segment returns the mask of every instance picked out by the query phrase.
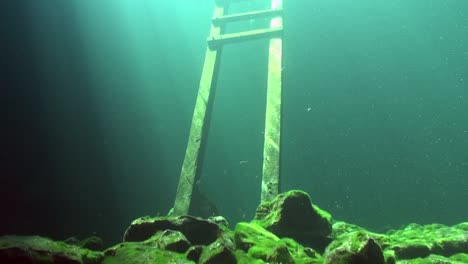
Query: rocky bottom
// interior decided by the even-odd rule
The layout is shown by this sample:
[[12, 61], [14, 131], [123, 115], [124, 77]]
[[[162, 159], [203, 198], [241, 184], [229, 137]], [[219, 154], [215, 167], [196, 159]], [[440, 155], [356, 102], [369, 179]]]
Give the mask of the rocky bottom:
[[47, 238], [35, 236], [0, 236], [0, 263], [42, 263], [78, 264], [181, 263], [225, 264], [236, 263], [259, 263], [349, 264], [415, 264], [419, 263], [430, 264], [468, 263], [468, 222], [458, 224], [450, 227], [438, 224], [424, 225], [411, 224], [400, 230], [391, 230], [385, 233], [374, 233], [352, 224], [333, 220], [330, 214], [311, 203], [310, 198], [305, 192], [294, 190], [278, 195], [273, 201], [260, 204], [252, 221], [238, 223], [234, 230], [230, 230], [225, 219], [220, 216], [203, 219], [190, 216], [182, 216], [144, 217], [134, 220], [124, 234], [123, 242], [106, 249], [101, 248], [102, 243], [98, 237], [92, 237], [82, 241], [71, 239], [64, 241], [54, 241]]

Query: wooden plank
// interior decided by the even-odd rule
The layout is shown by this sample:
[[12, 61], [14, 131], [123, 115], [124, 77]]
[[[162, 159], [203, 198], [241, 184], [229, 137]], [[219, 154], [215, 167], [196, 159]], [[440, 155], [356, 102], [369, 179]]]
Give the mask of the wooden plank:
[[[190, 206], [193, 190], [194, 183], [199, 178], [202, 165], [202, 160], [206, 143], [206, 138], [209, 126], [209, 118], [214, 97], [216, 82], [219, 68], [221, 53], [222, 49], [212, 50], [207, 47], [204, 65], [201, 78], [189, 135], [189, 139], [183, 163], [178, 185], [174, 207], [170, 215], [184, 215], [189, 213]], [[210, 35], [218, 35], [222, 33], [222, 27], [212, 26]], [[225, 11], [225, 7], [217, 6], [215, 9], [214, 16], [222, 16]]]
[[228, 15], [219, 17], [215, 17], [212, 19], [212, 23], [216, 26], [221, 26], [226, 24], [226, 23], [245, 20], [256, 19], [268, 17], [277, 16], [282, 14], [283, 10], [282, 8], [277, 8], [279, 9], [275, 9], [256, 11], [238, 14]]
[[222, 44], [227, 44], [240, 42], [258, 39], [265, 38], [276, 38], [282, 34], [283, 28], [281, 27], [277, 27], [275, 28], [261, 29], [229, 34], [219, 35], [212, 35], [208, 40], [208, 45], [210, 49], [215, 50], [224, 45]]
[[220, 6], [225, 6], [231, 3], [243, 2], [254, 1], [252, 0], [215, 0], [215, 3]]
[[[263, 163], [261, 199], [261, 202], [270, 201], [279, 193], [280, 183], [280, 149], [281, 115], [282, 74], [282, 37], [277, 37], [270, 40], [269, 55], [267, 94], [266, 119], [265, 123]], [[270, 25], [271, 29], [284, 27], [282, 17], [272, 18]], [[272, 0], [272, 8], [282, 8], [282, 0]]]

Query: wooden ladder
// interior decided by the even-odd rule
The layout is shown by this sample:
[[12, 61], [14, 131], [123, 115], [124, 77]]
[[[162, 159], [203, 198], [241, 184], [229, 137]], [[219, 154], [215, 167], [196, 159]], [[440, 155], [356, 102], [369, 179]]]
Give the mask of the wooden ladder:
[[[282, 50], [283, 14], [282, 0], [266, 0], [271, 2], [271, 9], [237, 14], [227, 15], [227, 11], [231, 3], [250, 0], [216, 0], [216, 2], [208, 44], [191, 126], [188, 143], [178, 185], [174, 206], [169, 215], [185, 215], [189, 213], [194, 184], [200, 177], [209, 124], [209, 118], [214, 98], [214, 94], [218, 75], [221, 55], [223, 47], [226, 44], [264, 38], [270, 39], [267, 90], [267, 97], [264, 142], [261, 196], [261, 201], [269, 201], [279, 193], [280, 167], [280, 146], [281, 112], [282, 68]], [[270, 27], [268, 28], [228, 34], [224, 34], [224, 28], [227, 23], [258, 18], [271, 18]]]

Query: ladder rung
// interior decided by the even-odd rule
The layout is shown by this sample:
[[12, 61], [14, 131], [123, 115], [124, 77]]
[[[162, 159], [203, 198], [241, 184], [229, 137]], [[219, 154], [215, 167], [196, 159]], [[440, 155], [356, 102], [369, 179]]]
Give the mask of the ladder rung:
[[277, 9], [263, 10], [244, 13], [231, 15], [227, 15], [225, 16], [213, 18], [212, 21], [213, 25], [217, 26], [221, 26], [226, 23], [231, 22], [243, 20], [255, 19], [259, 18], [270, 17], [283, 14], [282, 13], [283, 11], [282, 7]]
[[218, 6], [222, 6], [232, 3], [241, 2], [246, 1], [244, 2], [250, 1], [252, 0], [215, 0], [215, 2]]
[[278, 28], [273, 28], [254, 30], [236, 33], [226, 34], [217, 36], [213, 36], [207, 40], [208, 45], [211, 50], [217, 49], [220, 45], [238, 42], [258, 39], [263, 38], [271, 38], [281, 36], [283, 29], [282, 27], [276, 27]]

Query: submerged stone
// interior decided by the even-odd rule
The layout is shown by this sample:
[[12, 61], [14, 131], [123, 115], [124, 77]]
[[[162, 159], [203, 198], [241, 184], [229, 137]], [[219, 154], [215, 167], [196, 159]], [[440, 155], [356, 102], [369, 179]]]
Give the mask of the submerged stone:
[[238, 223], [234, 231], [230, 230], [224, 217], [216, 217], [206, 220], [189, 216], [169, 217], [145, 217], [135, 220], [126, 231], [124, 237], [125, 242], [112, 247], [101, 253], [84, 248], [98, 249], [102, 242], [99, 238], [94, 237], [81, 241], [75, 238], [68, 239], [64, 242], [57, 242], [46, 238], [9, 236], [0, 237], [0, 263], [83, 264], [142, 264], [151, 263], [256, 264], [274, 263], [291, 264], [413, 264], [455, 264], [468, 263], [468, 223], [461, 223], [452, 227], [436, 224], [421, 226], [413, 223], [400, 230], [392, 230], [382, 234], [374, 233], [356, 225], [343, 222], [335, 222], [331, 226], [331, 216], [311, 203], [308, 195], [300, 191], [291, 191], [279, 195], [270, 202], [261, 204], [257, 210], [255, 219], [249, 223]]
[[418, 258], [407, 260], [402, 260], [397, 262], [397, 264], [464, 264], [468, 263], [468, 255], [466, 254], [457, 254], [450, 257], [446, 257], [438, 255], [430, 255], [424, 258]]
[[[365, 232], [370, 234], [370, 232], [363, 228], [359, 226], [341, 221], [335, 221], [332, 226], [333, 231], [332, 232], [332, 238], [336, 238], [344, 234], [347, 234], [358, 231]], [[373, 234], [377, 236], [381, 236], [383, 235], [377, 234]]]
[[64, 242], [54, 241], [47, 238], [36, 236], [5, 236], [0, 238], [0, 263], [51, 263], [74, 264], [100, 264], [104, 256], [101, 252], [97, 252], [85, 249], [74, 245], [70, 245]]
[[387, 264], [396, 264], [397, 260], [396, 259], [395, 252], [392, 250], [385, 250], [383, 251], [385, 262]]
[[[379, 234], [367, 231], [363, 228], [350, 224], [342, 222], [336, 222], [333, 226], [333, 239], [337, 241], [354, 232], [366, 233], [372, 239], [383, 249], [385, 259], [387, 264], [400, 263], [424, 263], [423, 261], [429, 261], [426, 263], [437, 263], [435, 259], [442, 259], [443, 256], [448, 257], [458, 253], [468, 253], [468, 223], [461, 223], [451, 227], [439, 224], [423, 225], [411, 224], [400, 230], [391, 230], [384, 234]], [[410, 262], [402, 262], [407, 259]], [[439, 262], [442, 263], [453, 263], [451, 262]]]
[[198, 262], [202, 252], [203, 252], [203, 246], [198, 245], [190, 247], [187, 251], [186, 256], [187, 259], [196, 262]]
[[124, 241], [129, 242], [145, 241], [157, 233], [158, 231], [173, 230], [182, 232], [192, 245], [208, 245], [214, 242], [218, 237], [222, 231], [220, 227], [216, 223], [206, 220], [190, 216], [181, 216], [177, 217], [144, 217], [134, 220], [124, 234]]
[[184, 253], [188, 250], [191, 245], [190, 243], [184, 235], [179, 231], [169, 230], [164, 230], [166, 231], [161, 231], [157, 233], [155, 237], [155, 241], [157, 248], [164, 250], [167, 250], [180, 253]]
[[266, 229], [280, 237], [287, 237], [292, 238], [304, 245], [309, 246], [322, 252], [331, 241], [330, 237], [332, 232], [331, 215], [311, 203], [309, 195], [302, 191], [294, 190], [277, 195], [271, 202], [265, 202], [259, 205], [257, 209], [254, 221]]
[[237, 260], [233, 250], [228, 247], [217, 241], [208, 246], [204, 248], [204, 249], [199, 259], [198, 263], [203, 264], [216, 264], [220, 263], [225, 264], [237, 264]]
[[196, 263], [186, 259], [184, 254], [182, 254], [166, 250], [159, 249], [153, 245], [143, 243], [135, 242], [124, 242], [108, 249], [104, 253], [106, 257], [102, 263], [103, 264], [137, 264], [160, 263], [172, 263], [183, 264]]
[[295, 241], [295, 240], [287, 238], [282, 238], [281, 240], [285, 242], [291, 255], [296, 263], [307, 264], [323, 264], [323, 258], [318, 252], [313, 249], [308, 247], [304, 247]]
[[364, 232], [357, 231], [349, 234], [344, 234], [340, 236], [328, 246], [324, 254], [325, 263], [330, 264], [385, 264], [384, 256], [381, 247], [371, 238]]
[[234, 239], [235, 237], [235, 243], [237, 247], [247, 253], [254, 258], [261, 259], [266, 262], [279, 263], [295, 263], [287, 247], [286, 243], [276, 236], [260, 226], [256, 224], [242, 223], [236, 224]]
[[310, 248], [305, 248], [292, 239], [286, 238], [281, 239], [272, 233], [255, 223], [237, 223], [234, 233], [234, 237], [236, 248], [247, 253], [247, 255], [255, 259], [259, 259], [268, 263], [302, 263], [307, 264], [322, 263], [322, 258], [316, 251]]
[[228, 227], [229, 225], [228, 221], [222, 216], [213, 216], [208, 218], [208, 221], [215, 223], [221, 226]]
[[101, 251], [104, 249], [103, 246], [103, 241], [100, 237], [94, 236], [90, 236], [92, 237], [89, 237], [80, 241], [77, 245], [83, 248], [92, 250], [97, 251]]
[[234, 237], [236, 248], [240, 249], [248, 253], [251, 247], [260, 245], [268, 247], [276, 243], [281, 240], [277, 236], [255, 223], [248, 223], [242, 222], [237, 224], [234, 233]]
[[389, 249], [394, 251], [397, 259], [406, 259], [423, 258], [432, 254], [444, 256], [450, 256], [457, 253], [468, 253], [468, 230], [464, 228], [467, 226], [464, 223], [450, 227], [439, 224], [423, 225], [411, 224], [401, 230], [392, 231], [386, 234], [386, 235], [381, 242], [384, 248]]

